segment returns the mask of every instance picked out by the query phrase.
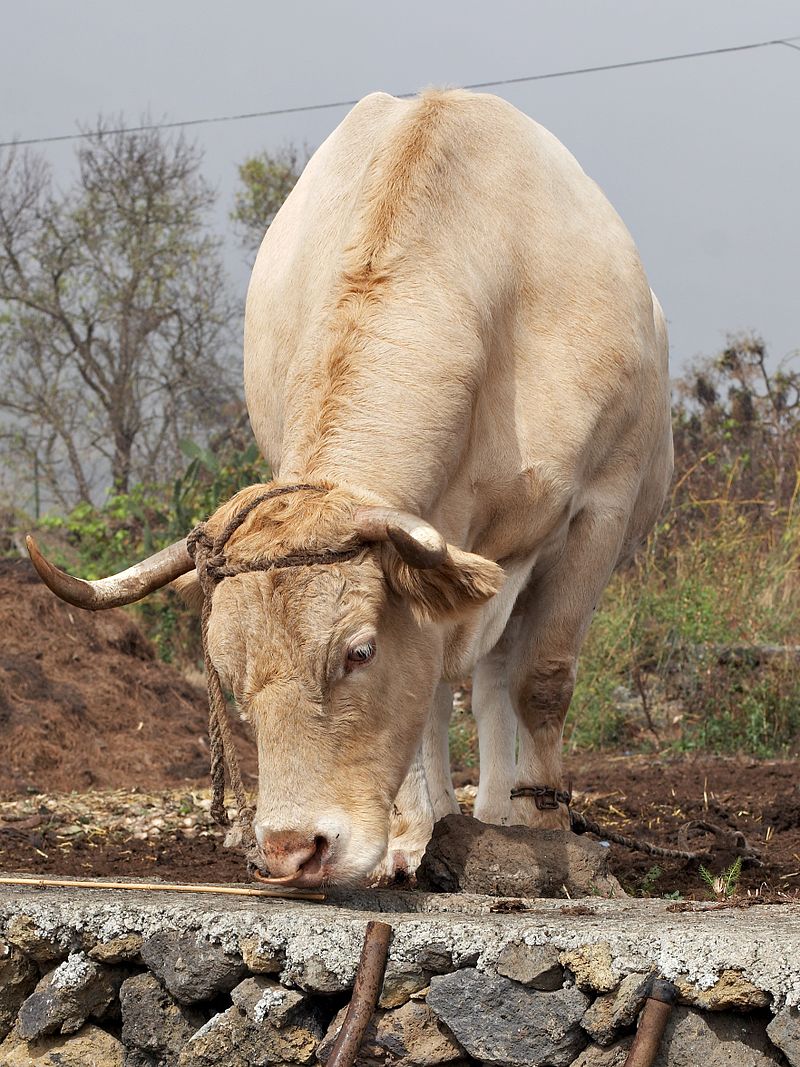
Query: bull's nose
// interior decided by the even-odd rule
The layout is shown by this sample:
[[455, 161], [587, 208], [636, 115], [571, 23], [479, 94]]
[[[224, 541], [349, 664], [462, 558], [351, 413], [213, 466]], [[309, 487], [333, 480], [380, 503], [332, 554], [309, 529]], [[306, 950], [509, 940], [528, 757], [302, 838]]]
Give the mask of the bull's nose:
[[328, 847], [328, 840], [323, 835], [311, 836], [293, 831], [270, 831], [256, 825], [256, 836], [264, 858], [264, 864], [270, 878], [291, 880], [311, 873], [310, 869], [319, 867]]

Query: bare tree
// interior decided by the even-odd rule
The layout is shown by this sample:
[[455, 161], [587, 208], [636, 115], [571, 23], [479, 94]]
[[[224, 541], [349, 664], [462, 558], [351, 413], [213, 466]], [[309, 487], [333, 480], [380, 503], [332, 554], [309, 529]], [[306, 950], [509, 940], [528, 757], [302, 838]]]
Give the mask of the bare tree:
[[235, 195], [234, 207], [230, 216], [236, 227], [242, 247], [249, 253], [253, 253], [258, 249], [265, 232], [296, 183], [310, 155], [308, 148], [299, 149], [290, 143], [273, 154], [265, 152], [247, 159], [238, 168], [241, 185]]
[[171, 475], [180, 462], [179, 441], [219, 426], [222, 408], [237, 393], [232, 383], [234, 305], [227, 292], [218, 239], [207, 230], [206, 219], [215, 197], [200, 175], [201, 153], [182, 138], [170, 139], [153, 130], [127, 134], [115, 132], [102, 120], [77, 151], [78, 177], [68, 192], [56, 190], [48, 164], [32, 154], [12, 151], [0, 160], [0, 366], [3, 378], [0, 411], [4, 411], [3, 444], [25, 462], [36, 462], [41, 480], [54, 500], [66, 508], [79, 501], [93, 502], [104, 487], [126, 492], [134, 480], [152, 481]]
[[673, 418], [677, 470], [684, 472], [678, 482], [679, 498], [684, 501], [701, 500], [708, 504], [719, 498], [734, 499], [759, 513], [774, 514], [793, 506], [800, 484], [800, 353], [791, 353], [776, 366], [772, 366], [763, 339], [750, 333], [730, 336], [721, 354], [691, 367], [676, 384]]

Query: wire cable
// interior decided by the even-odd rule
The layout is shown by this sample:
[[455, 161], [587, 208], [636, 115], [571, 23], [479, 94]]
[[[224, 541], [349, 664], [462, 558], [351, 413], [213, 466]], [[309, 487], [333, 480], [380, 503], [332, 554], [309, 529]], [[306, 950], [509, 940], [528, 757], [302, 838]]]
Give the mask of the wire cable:
[[[790, 42], [800, 40], [798, 36], [788, 37], [744, 44], [599, 65], [467, 84], [461, 87], [472, 90], [535, 82], [579, 75], [634, 68], [682, 60], [748, 51], [782, 45], [800, 51], [799, 47]], [[152, 130], [181, 128], [319, 111], [353, 106], [358, 103], [358, 99], [349, 99], [234, 114], [154, 123], [149, 123], [101, 131], [104, 135], [131, 134]], [[13, 140], [0, 142], [0, 148], [79, 140], [98, 135], [96, 131]], [[416, 96], [416, 91], [393, 94], [398, 98], [405, 99]]]

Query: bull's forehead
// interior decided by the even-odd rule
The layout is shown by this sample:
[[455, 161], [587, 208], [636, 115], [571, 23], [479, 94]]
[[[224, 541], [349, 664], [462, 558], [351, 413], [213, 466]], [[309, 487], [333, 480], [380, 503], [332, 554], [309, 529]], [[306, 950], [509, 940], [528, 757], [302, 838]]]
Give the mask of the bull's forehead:
[[358, 561], [249, 572], [226, 579], [215, 590], [209, 629], [211, 655], [245, 697], [273, 680], [302, 677], [315, 685], [322, 685], [331, 668], [331, 659], [354, 638], [360, 638], [380, 627], [387, 595], [385, 581], [377, 563], [368, 556]]

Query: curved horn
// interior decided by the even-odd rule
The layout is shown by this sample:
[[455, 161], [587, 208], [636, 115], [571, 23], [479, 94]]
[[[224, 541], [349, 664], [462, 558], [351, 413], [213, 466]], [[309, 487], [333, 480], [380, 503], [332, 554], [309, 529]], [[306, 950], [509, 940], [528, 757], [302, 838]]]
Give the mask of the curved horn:
[[358, 510], [355, 516], [356, 530], [365, 541], [391, 541], [401, 558], [412, 567], [423, 569], [433, 569], [441, 566], [447, 556], [447, 545], [441, 534], [433, 527], [418, 517], [403, 511], [380, 507], [366, 507]]
[[42, 581], [60, 598], [70, 604], [92, 611], [126, 605], [139, 600], [183, 574], [195, 568], [188, 552], [185, 539], [168, 546], [141, 562], [115, 575], [93, 581], [78, 579], [57, 568], [42, 555], [33, 537], [29, 534], [26, 538], [27, 549], [33, 565]]

